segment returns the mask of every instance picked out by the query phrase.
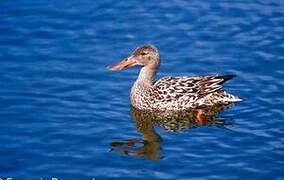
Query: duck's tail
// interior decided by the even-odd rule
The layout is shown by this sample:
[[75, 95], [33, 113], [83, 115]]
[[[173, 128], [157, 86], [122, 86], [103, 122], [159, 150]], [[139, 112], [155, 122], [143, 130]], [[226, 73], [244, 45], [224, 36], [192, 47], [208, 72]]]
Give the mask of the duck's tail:
[[225, 102], [231, 103], [240, 102], [244, 100], [238, 97], [228, 93], [224, 91], [223, 90], [224, 97], [221, 99]]
[[237, 76], [233, 74], [229, 74], [231, 75], [227, 75], [217, 76], [216, 79], [222, 79], [223, 81], [219, 84], [222, 84], [229, 80], [230, 80], [235, 77]]
[[[224, 102], [232, 103], [237, 102], [243, 101], [244, 100], [240, 98], [231, 94], [226, 92], [227, 91], [222, 91], [218, 94], [221, 95], [220, 101], [221, 99]], [[222, 79], [223, 81], [220, 83], [222, 84], [229, 80], [230, 80], [235, 77], [237, 76], [233, 74], [229, 74], [231, 75], [224, 75], [215, 77], [218, 79]]]

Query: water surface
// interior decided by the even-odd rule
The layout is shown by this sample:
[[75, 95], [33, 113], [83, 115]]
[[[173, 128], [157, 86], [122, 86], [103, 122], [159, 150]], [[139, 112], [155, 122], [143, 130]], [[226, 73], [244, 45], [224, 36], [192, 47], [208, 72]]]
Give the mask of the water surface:
[[[188, 179], [192, 178], [211, 179], [283, 179], [284, 157], [284, 126], [284, 96], [284, 5], [282, 0], [218, 1], [151, 1], [147, 2], [106, 0], [102, 1], [43, 1], [19, 0], [19, 1], [0, 1], [0, 117], [1, 121], [0, 142], [0, 175], [17, 179], [33, 179], [57, 177], [61, 179], [90, 179], [94, 176], [98, 179], [116, 178], [125, 179]], [[219, 114], [217, 119], [226, 121], [225, 129], [215, 126], [198, 126], [194, 128], [186, 128], [178, 132], [170, 132], [158, 125], [153, 127], [162, 140], [158, 148], [161, 159], [157, 160], [118, 153], [110, 150], [114, 142], [127, 142], [131, 139], [143, 144], [143, 137], [131, 115], [131, 109], [129, 99], [129, 90], [139, 71], [135, 68], [119, 73], [112, 73], [105, 71], [107, 66], [125, 57], [137, 46], [150, 42], [159, 48], [162, 60], [161, 70], [157, 76], [174, 75], [234, 74], [238, 76], [224, 87], [230, 92], [244, 98], [246, 100]]]

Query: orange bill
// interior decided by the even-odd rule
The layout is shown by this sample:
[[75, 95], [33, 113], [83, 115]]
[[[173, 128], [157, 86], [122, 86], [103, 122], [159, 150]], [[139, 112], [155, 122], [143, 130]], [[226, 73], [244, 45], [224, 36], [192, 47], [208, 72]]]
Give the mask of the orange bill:
[[108, 66], [108, 70], [113, 71], [120, 71], [126, 68], [129, 68], [134, 66], [138, 64], [137, 63], [135, 59], [130, 57], [128, 58], [123, 60], [117, 64], [113, 65], [109, 67]]

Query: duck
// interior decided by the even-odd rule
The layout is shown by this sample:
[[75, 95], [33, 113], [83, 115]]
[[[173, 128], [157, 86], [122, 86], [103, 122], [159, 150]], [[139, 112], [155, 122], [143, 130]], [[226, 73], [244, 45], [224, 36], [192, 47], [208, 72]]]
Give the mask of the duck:
[[136, 66], [140, 66], [141, 68], [137, 79], [132, 86], [130, 93], [130, 97], [131, 105], [136, 108], [142, 110], [161, 111], [181, 111], [217, 105], [234, 103], [242, 101], [242, 99], [223, 90], [223, 84], [227, 81], [235, 77], [236, 76], [231, 74], [227, 75], [207, 75], [190, 77], [188, 76], [166, 76], [156, 81], [156, 75], [160, 65], [160, 56], [158, 50], [154, 45], [147, 44], [138, 47], [129, 56], [118, 63], [108, 67], [109, 71], [117, 72]]

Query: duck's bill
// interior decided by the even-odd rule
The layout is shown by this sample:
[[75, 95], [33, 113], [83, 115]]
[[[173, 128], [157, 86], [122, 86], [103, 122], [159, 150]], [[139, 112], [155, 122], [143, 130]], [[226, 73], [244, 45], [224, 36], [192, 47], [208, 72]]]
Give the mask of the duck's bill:
[[111, 71], [120, 71], [126, 68], [129, 68], [134, 66], [138, 64], [137, 63], [134, 58], [130, 58], [132, 57], [125, 59], [118, 63], [114, 65], [108, 67], [107, 69]]

